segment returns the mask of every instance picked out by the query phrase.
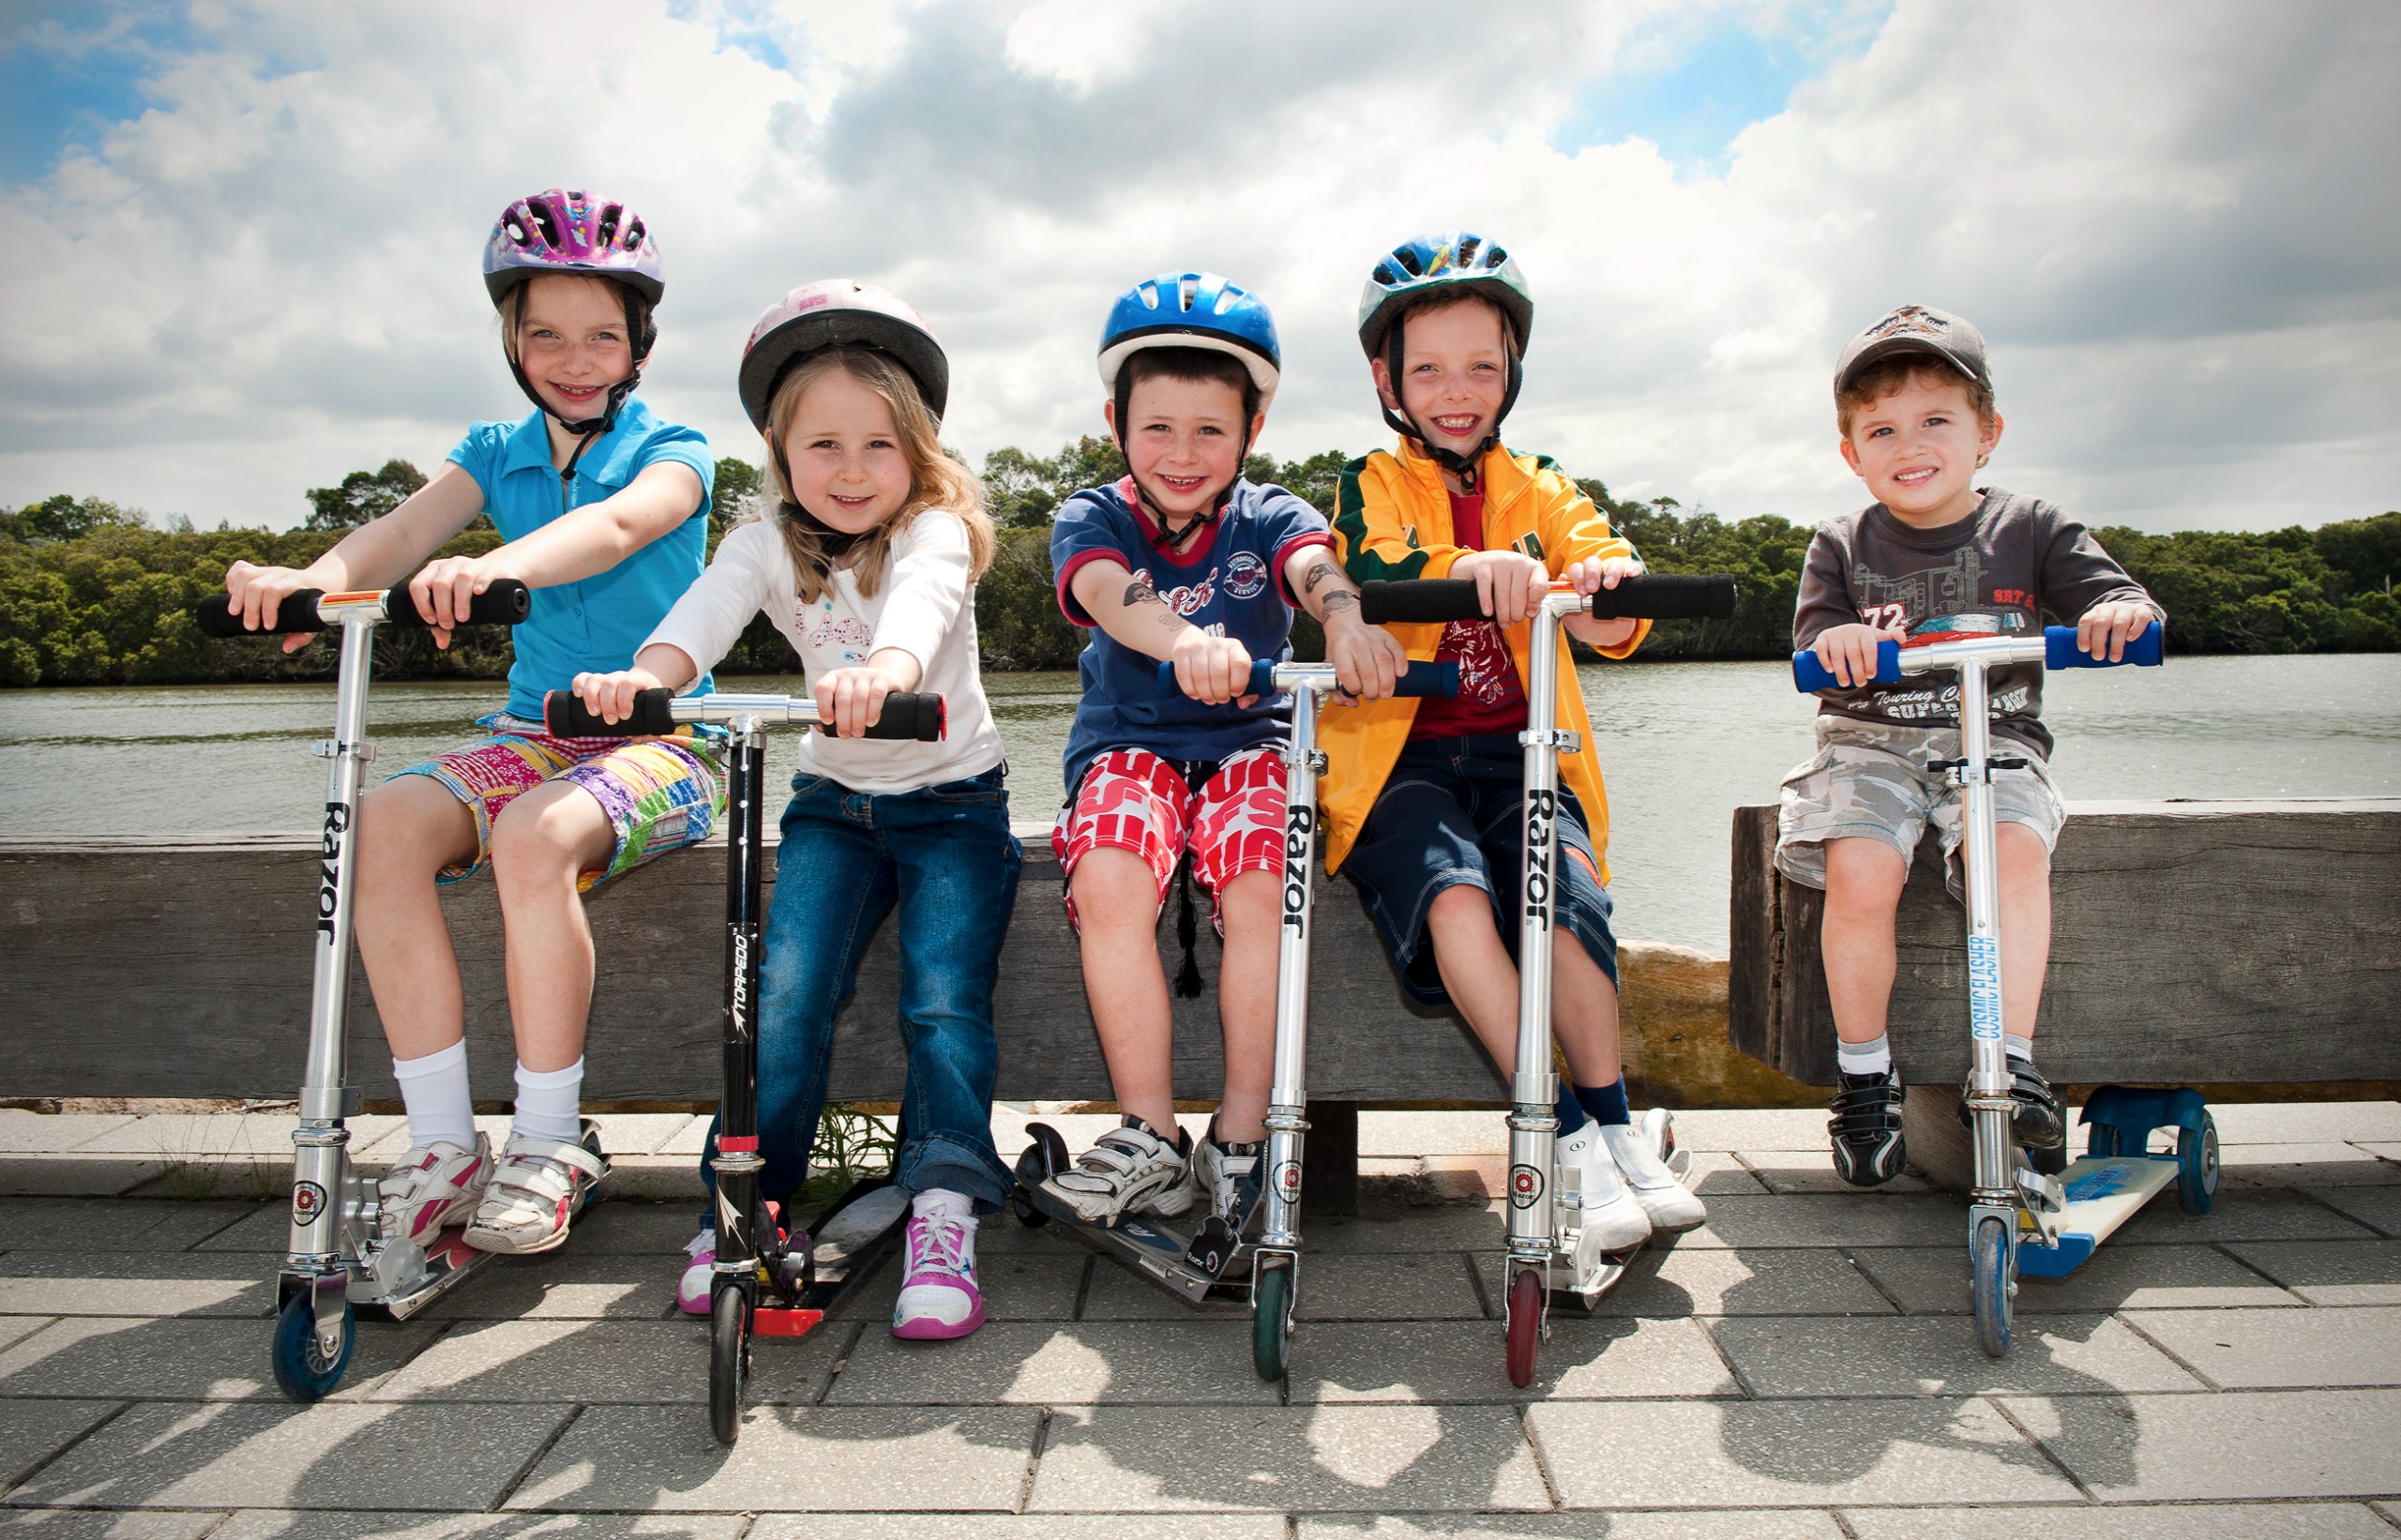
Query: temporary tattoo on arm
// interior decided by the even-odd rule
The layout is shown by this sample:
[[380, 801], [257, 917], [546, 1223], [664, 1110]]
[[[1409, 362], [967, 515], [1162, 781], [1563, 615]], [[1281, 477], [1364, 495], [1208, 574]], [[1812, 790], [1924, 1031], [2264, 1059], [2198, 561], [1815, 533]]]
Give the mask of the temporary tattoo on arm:
[[1346, 590], [1331, 592], [1324, 597], [1321, 609], [1321, 621], [1329, 621], [1336, 614], [1357, 608], [1359, 600], [1355, 593]]
[[1309, 569], [1305, 576], [1303, 586], [1304, 597], [1314, 593], [1321, 583], [1336, 575], [1336, 570], [1331, 563], [1320, 561]]
[[1138, 578], [1127, 585], [1121, 597], [1121, 605], [1129, 609], [1144, 604], [1164, 604], [1148, 580]]

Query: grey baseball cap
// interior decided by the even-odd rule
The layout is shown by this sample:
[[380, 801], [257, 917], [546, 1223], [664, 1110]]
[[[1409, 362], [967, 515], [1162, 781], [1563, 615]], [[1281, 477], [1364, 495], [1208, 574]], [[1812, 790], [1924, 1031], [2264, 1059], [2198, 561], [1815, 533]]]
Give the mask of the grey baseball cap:
[[1861, 370], [1880, 359], [1897, 354], [1921, 353], [1943, 359], [1981, 386], [1991, 388], [1985, 340], [1980, 331], [1965, 319], [1940, 310], [1912, 304], [1895, 309], [1861, 331], [1845, 347], [1836, 365], [1835, 387], [1837, 395]]

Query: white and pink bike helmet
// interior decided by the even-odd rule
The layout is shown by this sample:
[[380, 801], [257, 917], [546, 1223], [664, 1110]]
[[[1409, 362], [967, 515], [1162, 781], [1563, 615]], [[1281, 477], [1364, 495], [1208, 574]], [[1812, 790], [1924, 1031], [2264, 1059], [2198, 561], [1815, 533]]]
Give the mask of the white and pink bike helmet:
[[[624, 401], [640, 383], [642, 366], [657, 337], [652, 312], [664, 297], [663, 269], [657, 244], [645, 220], [627, 204], [596, 193], [554, 188], [519, 199], [502, 212], [487, 242], [482, 266], [488, 292], [496, 308], [504, 307], [510, 294], [532, 278], [547, 273], [580, 274], [613, 279], [624, 287], [634, 372], [609, 391], [602, 416], [562, 426], [587, 439], [611, 431]], [[521, 389], [537, 406], [549, 411], [512, 355], [511, 368]]]
[[915, 383], [926, 407], [939, 425], [947, 404], [948, 367], [944, 351], [920, 315], [898, 296], [881, 287], [845, 279], [814, 281], [793, 289], [765, 310], [751, 328], [739, 370], [738, 385], [742, 401], [755, 427], [764, 433], [776, 387], [788, 369], [804, 356], [835, 345], [852, 345], [884, 353], [899, 363]]

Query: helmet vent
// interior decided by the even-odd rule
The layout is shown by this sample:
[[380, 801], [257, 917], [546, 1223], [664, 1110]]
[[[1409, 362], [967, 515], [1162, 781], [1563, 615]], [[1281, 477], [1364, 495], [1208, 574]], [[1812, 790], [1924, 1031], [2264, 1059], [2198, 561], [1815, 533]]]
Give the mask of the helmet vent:
[[1178, 309], [1182, 311], [1187, 313], [1191, 312], [1198, 289], [1198, 284], [1196, 279], [1188, 276], [1180, 280], [1178, 287]]
[[554, 247], [565, 245], [555, 216], [545, 202], [528, 201], [528, 211], [545, 244]]
[[1472, 265], [1481, 243], [1480, 236], [1467, 235], [1460, 241], [1457, 253], [1457, 264], [1461, 266]]
[[640, 249], [646, 235], [646, 229], [642, 222], [637, 218], [627, 226], [623, 248], [626, 252], [631, 253]]
[[1486, 250], [1482, 264], [1488, 268], [1500, 268], [1507, 263], [1508, 255], [1505, 250], [1498, 247], [1491, 247]]
[[1159, 304], [1158, 294], [1155, 284], [1145, 284], [1140, 286], [1137, 292], [1146, 309], [1156, 310]]
[[604, 248], [609, 246], [616, 240], [624, 213], [623, 204], [611, 204], [604, 206], [601, 212], [597, 227], [595, 244]]
[[1425, 270], [1415, 251], [1403, 247], [1394, 251], [1394, 258], [1411, 278], [1419, 278], [1425, 276]]

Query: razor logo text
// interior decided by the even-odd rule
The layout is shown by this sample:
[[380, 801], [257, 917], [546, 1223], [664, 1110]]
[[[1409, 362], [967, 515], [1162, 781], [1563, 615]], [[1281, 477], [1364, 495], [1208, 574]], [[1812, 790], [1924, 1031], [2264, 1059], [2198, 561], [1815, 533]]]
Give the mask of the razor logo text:
[[339, 906], [339, 897], [342, 837], [350, 824], [350, 808], [343, 803], [327, 803], [321, 842], [321, 883], [318, 899], [317, 929], [328, 939], [334, 935], [334, 918]]
[[1523, 883], [1525, 916], [1535, 920], [1546, 931], [1549, 929], [1552, 894], [1552, 868], [1556, 810], [1556, 792], [1546, 790], [1530, 793], [1525, 805], [1526, 868]]
[[1308, 905], [1308, 885], [1311, 836], [1314, 820], [1314, 808], [1295, 804], [1288, 808], [1285, 846], [1282, 925], [1306, 934]]

